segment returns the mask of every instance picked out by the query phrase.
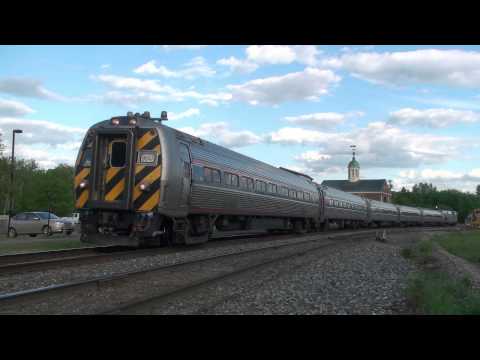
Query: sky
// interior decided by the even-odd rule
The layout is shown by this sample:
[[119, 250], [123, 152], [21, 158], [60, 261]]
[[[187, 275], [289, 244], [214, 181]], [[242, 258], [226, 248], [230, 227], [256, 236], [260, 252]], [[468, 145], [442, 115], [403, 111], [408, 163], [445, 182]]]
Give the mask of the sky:
[[74, 164], [85, 131], [95, 123], [129, 112], [148, 112], [159, 118], [161, 111], [168, 111], [167, 125], [213, 142], [275, 166], [282, 166], [308, 174], [318, 182], [329, 179], [347, 179], [347, 165], [351, 158], [350, 145], [356, 145], [361, 179], [391, 179], [396, 191], [419, 182], [430, 182], [442, 190], [449, 188], [473, 192], [480, 181], [480, 46], [472, 46], [274, 45], [224, 46], [182, 45], [117, 46], [0, 46], [0, 132], [9, 154], [12, 128], [22, 129], [24, 133], [16, 136], [16, 158], [35, 159], [42, 168], [51, 168], [61, 163]]

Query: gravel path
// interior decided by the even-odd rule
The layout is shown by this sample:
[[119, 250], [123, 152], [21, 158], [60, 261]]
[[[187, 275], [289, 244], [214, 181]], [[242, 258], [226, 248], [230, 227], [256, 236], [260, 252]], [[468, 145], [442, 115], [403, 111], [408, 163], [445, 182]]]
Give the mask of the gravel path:
[[207, 287], [188, 296], [184, 296], [180, 299], [173, 298], [166, 302], [152, 306], [147, 311], [143, 309], [144, 313], [155, 314], [380, 314], [409, 313], [404, 294], [407, 276], [415, 268], [399, 254], [400, 247], [372, 242], [358, 244], [330, 252], [320, 251], [296, 258]]

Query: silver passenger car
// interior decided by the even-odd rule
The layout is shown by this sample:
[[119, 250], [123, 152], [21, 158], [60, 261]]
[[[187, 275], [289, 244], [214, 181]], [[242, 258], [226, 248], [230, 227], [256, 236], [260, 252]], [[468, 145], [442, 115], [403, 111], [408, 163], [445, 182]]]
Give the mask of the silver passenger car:
[[366, 200], [358, 196], [347, 193], [331, 187], [322, 186], [318, 188], [322, 190], [324, 201], [324, 209], [325, 223], [327, 224], [332, 221], [338, 223], [341, 229], [347, 224], [349, 224], [355, 227], [359, 225], [367, 225], [368, 221], [367, 204]]
[[427, 209], [421, 209], [422, 213], [422, 220], [424, 225], [441, 225], [446, 223], [446, 221], [441, 211], [437, 210]]
[[402, 224], [409, 225], [421, 225], [422, 223], [422, 214], [420, 209], [418, 208], [401, 205], [397, 205], [400, 211], [400, 220]]
[[384, 224], [393, 225], [398, 225], [400, 222], [400, 213], [398, 207], [390, 203], [382, 202], [375, 200], [368, 200], [369, 208], [369, 221], [380, 225]]
[[73, 223], [61, 219], [53, 213], [44, 212], [26, 212], [24, 213], [20, 213], [14, 216], [11, 220], [10, 227], [8, 233], [9, 237], [15, 237], [19, 234], [27, 234], [33, 237], [39, 234], [50, 235], [54, 233], [63, 233], [70, 235], [73, 231]]
[[442, 210], [442, 214], [443, 214], [447, 225], [455, 225], [457, 222], [458, 221], [457, 212], [452, 210]]

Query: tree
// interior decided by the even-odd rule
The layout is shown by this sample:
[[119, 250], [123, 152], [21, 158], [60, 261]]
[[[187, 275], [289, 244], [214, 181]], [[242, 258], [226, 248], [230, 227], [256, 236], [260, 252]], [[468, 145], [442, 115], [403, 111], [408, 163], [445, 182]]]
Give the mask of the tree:
[[477, 197], [478, 196], [480, 196], [480, 185], [477, 185], [476, 190]]
[[2, 140], [2, 133], [0, 133], [0, 158], [2, 158], [3, 157], [3, 153], [5, 149], [5, 147]]

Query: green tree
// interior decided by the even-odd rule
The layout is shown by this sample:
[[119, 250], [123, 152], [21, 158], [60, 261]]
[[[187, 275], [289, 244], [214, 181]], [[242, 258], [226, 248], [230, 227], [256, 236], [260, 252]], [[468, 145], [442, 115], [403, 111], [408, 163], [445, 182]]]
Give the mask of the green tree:
[[480, 196], [480, 185], [477, 185], [476, 190], [477, 197], [478, 196]]
[[451, 189], [439, 191], [430, 184], [424, 183], [414, 184], [411, 191], [402, 188], [401, 192], [394, 192], [392, 198], [392, 202], [396, 204], [419, 207], [430, 208], [436, 209], [437, 205], [439, 209], [446, 209], [458, 211], [458, 217], [460, 222], [463, 222], [466, 216], [475, 208], [480, 208], [480, 198], [474, 194], [470, 193], [466, 193]]
[[3, 156], [3, 154], [5, 147], [3, 143], [2, 137], [2, 133], [0, 133], [0, 158], [4, 157]]

